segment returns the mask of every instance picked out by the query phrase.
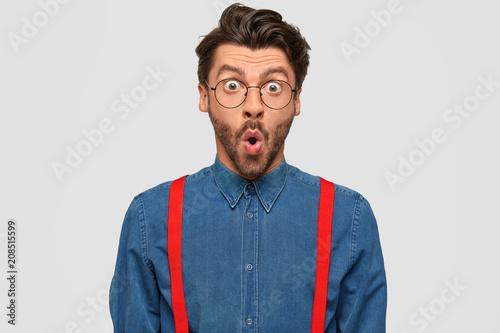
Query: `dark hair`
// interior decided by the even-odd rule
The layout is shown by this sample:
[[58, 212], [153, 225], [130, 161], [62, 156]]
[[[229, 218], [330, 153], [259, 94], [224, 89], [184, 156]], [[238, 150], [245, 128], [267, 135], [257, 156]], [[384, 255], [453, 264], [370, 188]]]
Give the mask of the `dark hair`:
[[213, 65], [213, 59], [216, 48], [223, 44], [230, 44], [247, 47], [254, 50], [270, 47], [276, 47], [284, 51], [295, 73], [296, 89], [300, 88], [307, 73], [310, 46], [302, 35], [297, 27], [282, 20], [282, 16], [277, 12], [265, 9], [257, 10], [243, 5], [239, 3], [235, 3], [225, 9], [219, 21], [219, 25], [203, 38], [196, 49], [196, 53], [199, 58], [198, 67], [198, 76], [199, 82], [204, 84]]

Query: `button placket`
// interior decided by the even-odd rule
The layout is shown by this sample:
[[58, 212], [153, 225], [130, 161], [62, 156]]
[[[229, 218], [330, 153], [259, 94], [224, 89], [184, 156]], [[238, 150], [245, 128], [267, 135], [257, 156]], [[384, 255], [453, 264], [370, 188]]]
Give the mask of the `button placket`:
[[242, 271], [242, 312], [243, 316], [241, 319], [246, 329], [252, 331], [257, 329], [256, 322], [258, 314], [258, 307], [257, 268], [258, 236], [259, 232], [258, 217], [259, 200], [256, 194], [255, 187], [252, 183], [248, 183], [244, 191], [245, 205], [243, 213], [243, 218], [242, 225], [243, 229], [242, 240], [242, 259], [241, 263]]

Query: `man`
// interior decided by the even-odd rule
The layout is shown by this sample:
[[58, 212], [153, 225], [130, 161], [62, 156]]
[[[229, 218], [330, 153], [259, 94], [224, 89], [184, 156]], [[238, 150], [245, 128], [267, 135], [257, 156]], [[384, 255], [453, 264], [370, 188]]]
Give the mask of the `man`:
[[283, 21], [280, 14], [269, 10], [256, 10], [236, 3], [225, 10], [216, 28], [203, 38], [196, 50], [199, 60], [199, 108], [209, 116], [214, 128], [217, 152], [214, 164], [192, 175], [159, 185], [134, 197], [124, 220], [115, 272], [110, 291], [110, 309], [116, 332], [305, 332], [385, 332], [386, 281], [376, 222], [368, 202], [357, 192], [305, 173], [285, 162], [284, 142], [293, 120], [300, 112], [300, 92], [309, 62], [309, 46], [297, 28]]

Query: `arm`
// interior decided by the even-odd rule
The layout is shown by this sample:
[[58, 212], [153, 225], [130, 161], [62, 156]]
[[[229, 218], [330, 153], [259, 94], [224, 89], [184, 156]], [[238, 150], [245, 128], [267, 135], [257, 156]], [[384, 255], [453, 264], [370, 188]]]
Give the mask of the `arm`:
[[387, 288], [383, 258], [376, 221], [369, 204], [362, 196], [356, 203], [351, 233], [351, 243], [350, 268], [340, 285], [339, 302], [337, 312], [338, 332], [377, 333], [385, 332], [387, 297]]
[[160, 315], [159, 294], [155, 274], [147, 253], [146, 225], [145, 223], [142, 199], [139, 195], [132, 202], [126, 214], [122, 228], [116, 265], [110, 291], [110, 310], [115, 332], [121, 333], [128, 332], [144, 333], [149, 332], [160, 332]]

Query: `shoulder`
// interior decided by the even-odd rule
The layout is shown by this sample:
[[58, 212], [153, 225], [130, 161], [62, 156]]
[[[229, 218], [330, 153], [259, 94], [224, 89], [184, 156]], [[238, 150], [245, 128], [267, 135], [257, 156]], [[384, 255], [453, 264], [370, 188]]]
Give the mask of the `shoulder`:
[[[152, 187], [138, 194], [134, 198], [134, 200], [147, 201], [165, 200], [165, 198], [168, 198], [171, 185], [174, 180], [169, 180]], [[212, 165], [204, 168], [193, 174], [187, 175], [185, 181], [185, 185], [192, 185], [204, 180], [212, 176], [213, 172]]]
[[[365, 197], [361, 193], [346, 186], [338, 184], [331, 180], [326, 179], [334, 184], [335, 190], [335, 199], [339, 199], [352, 202], [364, 205], [368, 204], [369, 205]], [[320, 188], [321, 181], [319, 176], [315, 176], [303, 171], [296, 167], [288, 164], [288, 173], [292, 181], [300, 182], [307, 186], [315, 187]]]

